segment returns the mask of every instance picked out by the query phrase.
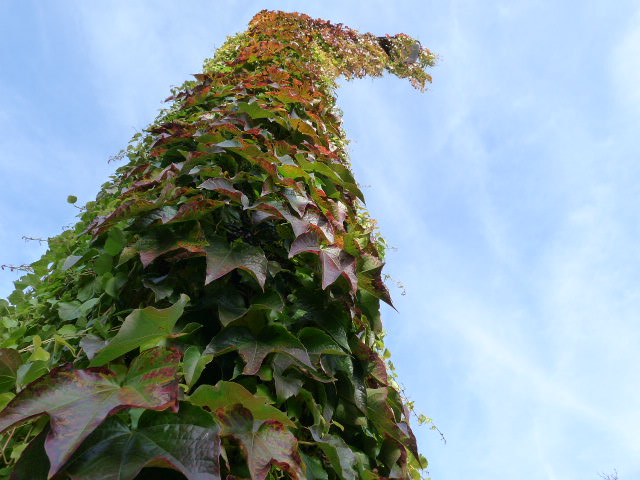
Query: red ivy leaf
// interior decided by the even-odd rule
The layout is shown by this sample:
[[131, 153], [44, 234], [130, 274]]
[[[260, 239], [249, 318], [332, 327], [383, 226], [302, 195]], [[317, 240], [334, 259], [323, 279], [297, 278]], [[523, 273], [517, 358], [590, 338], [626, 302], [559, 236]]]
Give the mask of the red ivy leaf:
[[295, 480], [307, 478], [303, 472], [301, 459], [296, 438], [281, 423], [274, 420], [267, 420], [263, 422], [255, 422], [250, 411], [239, 404], [228, 410], [218, 409], [216, 413], [222, 425], [223, 435], [230, 435], [239, 441], [243, 449], [252, 480], [263, 480], [267, 477], [272, 465], [276, 465], [286, 471]]
[[218, 192], [227, 196], [246, 207], [249, 203], [247, 196], [241, 191], [235, 188], [229, 180], [225, 178], [209, 178], [197, 187], [200, 189], [210, 190]]
[[145, 466], [154, 465], [168, 466], [183, 473], [188, 480], [220, 480], [220, 469], [219, 460], [221, 449], [218, 425], [210, 414], [198, 407], [185, 403], [181, 403], [179, 414], [146, 410], [139, 419], [137, 427], [133, 428], [116, 416], [109, 418], [83, 444], [65, 469], [73, 480], [93, 480], [98, 479], [133, 480]]
[[320, 254], [321, 248], [317, 234], [314, 232], [308, 232], [298, 236], [293, 242], [292, 242], [288, 256], [290, 258], [301, 253], [306, 252], [310, 252]]
[[141, 199], [131, 199], [126, 201], [118, 207], [110, 214], [105, 217], [97, 217], [87, 229], [89, 231], [95, 236], [97, 236], [104, 232], [110, 225], [124, 219], [133, 217], [150, 210], [157, 208], [155, 204], [149, 201]]
[[321, 246], [319, 242], [318, 235], [314, 232], [308, 232], [297, 237], [292, 244], [288, 256], [291, 258], [296, 255], [303, 252], [311, 252], [319, 255], [322, 266], [322, 288], [325, 289], [334, 282], [342, 275], [350, 282], [353, 292], [357, 292], [358, 282], [358, 278], [356, 272], [356, 258], [337, 247], [329, 247]]
[[178, 250], [184, 250], [194, 256], [204, 254], [205, 250], [204, 247], [207, 243], [201, 230], [197, 228], [194, 228], [182, 235], [179, 235], [170, 231], [163, 231], [140, 238], [133, 247], [140, 253], [140, 260], [145, 268], [162, 255]]
[[207, 261], [205, 285], [217, 279], [237, 268], [247, 271], [253, 275], [263, 289], [266, 281], [268, 263], [263, 251], [258, 247], [242, 243], [237, 243], [230, 245], [218, 236], [209, 240], [210, 245], [205, 249]]
[[417, 447], [415, 437], [407, 422], [403, 421], [396, 421], [395, 414], [389, 403], [389, 393], [390, 387], [381, 387], [375, 389], [367, 388], [367, 417], [381, 433], [385, 433], [409, 450], [418, 460], [419, 454]]
[[50, 431], [45, 442], [45, 449], [50, 461], [49, 477], [53, 476], [68, 459], [82, 442], [107, 416], [125, 408], [144, 408], [158, 410], [177, 407], [178, 387], [177, 375], [180, 356], [177, 352], [156, 348], [143, 353], [133, 361], [123, 381], [119, 382], [116, 374], [106, 368], [90, 368], [83, 370], [73, 370], [71, 363], [54, 369], [49, 374], [30, 384], [15, 397], [0, 414], [0, 432], [34, 417], [47, 413], [50, 418]]
[[229, 327], [225, 329], [214, 338], [205, 349], [203, 355], [210, 354], [216, 356], [232, 351], [236, 349], [246, 363], [243, 373], [247, 375], [253, 375], [258, 371], [267, 355], [275, 352], [287, 354], [308, 367], [314, 368], [303, 344], [284, 327], [277, 325], [270, 325], [263, 328], [257, 337], [253, 335], [249, 329], [241, 327]]
[[197, 196], [181, 205], [179, 209], [175, 215], [166, 221], [162, 220], [162, 223], [175, 223], [198, 219], [218, 208], [226, 204], [225, 202], [219, 200], [207, 199], [201, 196]]

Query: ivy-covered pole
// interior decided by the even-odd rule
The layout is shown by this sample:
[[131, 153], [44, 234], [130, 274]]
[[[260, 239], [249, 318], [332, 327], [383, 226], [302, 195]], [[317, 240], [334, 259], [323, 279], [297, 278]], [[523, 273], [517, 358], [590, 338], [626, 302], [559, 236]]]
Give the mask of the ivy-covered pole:
[[16, 290], [0, 308], [0, 414], [2, 478], [38, 480], [48, 478], [77, 480], [154, 478], [185, 478], [192, 480], [243, 478], [341, 479], [418, 478], [427, 461], [420, 456], [409, 423], [409, 411], [384, 361], [379, 301], [392, 302], [381, 278], [385, 246], [363, 208], [363, 197], [349, 167], [339, 113], [335, 105], [335, 79], [382, 75], [387, 70], [423, 90], [435, 57], [407, 35], [378, 37], [296, 13], [262, 11], [252, 20], [247, 31], [229, 39], [196, 77], [173, 92], [171, 106], [123, 152], [129, 160], [85, 207], [75, 228], [49, 240], [50, 249], [16, 285]]

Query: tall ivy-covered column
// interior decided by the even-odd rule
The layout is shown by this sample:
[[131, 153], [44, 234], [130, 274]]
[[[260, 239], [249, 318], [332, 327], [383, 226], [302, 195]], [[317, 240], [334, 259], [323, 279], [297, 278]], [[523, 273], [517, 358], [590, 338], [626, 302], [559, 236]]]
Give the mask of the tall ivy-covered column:
[[95, 201], [87, 203], [75, 228], [49, 240], [50, 249], [16, 285], [16, 290], [0, 308], [0, 428], [3, 432], [0, 478], [93, 480], [97, 479], [174, 478], [170, 468], [191, 480], [230, 478], [356, 479], [418, 478], [422, 460], [409, 424], [409, 412], [381, 355], [383, 348], [379, 303], [392, 303], [381, 276], [385, 248], [363, 206], [364, 199], [350, 170], [334, 95], [337, 77], [381, 76], [387, 70], [423, 89], [435, 56], [406, 35], [378, 37], [296, 13], [262, 11], [253, 19], [247, 31], [229, 39], [197, 76], [173, 92], [170, 105], [143, 134], [138, 134], [123, 154], [129, 161], [103, 186]]

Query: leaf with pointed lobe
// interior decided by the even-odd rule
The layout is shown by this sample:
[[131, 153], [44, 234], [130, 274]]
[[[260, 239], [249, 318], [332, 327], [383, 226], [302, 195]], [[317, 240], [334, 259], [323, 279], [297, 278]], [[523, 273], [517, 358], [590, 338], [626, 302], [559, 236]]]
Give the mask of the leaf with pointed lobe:
[[286, 199], [287, 199], [291, 206], [298, 215], [302, 217], [308, 204], [312, 203], [305, 193], [301, 193], [298, 189], [294, 188], [286, 188], [283, 193]]
[[266, 280], [267, 272], [267, 260], [261, 248], [238, 242], [230, 245], [220, 237], [215, 237], [209, 240], [209, 246], [205, 248], [207, 263], [205, 285], [221, 277], [238, 268], [246, 271], [253, 275], [263, 289]]
[[381, 433], [385, 433], [397, 441], [405, 447], [417, 458], [419, 458], [419, 454], [417, 450], [416, 440], [410, 428], [406, 422], [402, 421], [396, 421], [395, 414], [388, 401], [389, 391], [390, 387], [382, 387], [374, 389], [367, 387], [367, 417]]
[[178, 413], [147, 411], [143, 412], [136, 427], [131, 426], [118, 416], [110, 417], [88, 437], [65, 468], [66, 473], [74, 480], [133, 480], [145, 466], [165, 466], [180, 472], [189, 480], [220, 480], [220, 467], [219, 460], [221, 453], [220, 428], [209, 413], [196, 406], [182, 402]]
[[103, 349], [99, 350], [91, 361], [90, 366], [101, 366], [139, 347], [153, 343], [169, 337], [178, 319], [182, 316], [185, 306], [189, 300], [188, 295], [182, 294], [177, 302], [170, 307], [163, 309], [158, 309], [153, 306], [135, 310], [126, 317], [118, 332]]
[[217, 415], [222, 427], [222, 434], [231, 436], [240, 442], [251, 476], [252, 480], [264, 480], [268, 475], [272, 465], [276, 465], [287, 472], [293, 480], [305, 480], [305, 476], [296, 438], [279, 422], [275, 420], [268, 420], [261, 422], [254, 421], [251, 411], [237, 404], [236, 406], [226, 410], [218, 409]]
[[321, 244], [320, 246], [318, 235], [314, 232], [308, 232], [298, 236], [292, 243], [288, 254], [288, 258], [291, 258], [300, 253], [309, 252], [319, 254], [321, 250]]
[[220, 408], [227, 408], [237, 404], [241, 404], [245, 408], [249, 410], [255, 420], [276, 420], [287, 426], [295, 427], [295, 424], [289, 419], [285, 413], [267, 403], [268, 399], [258, 395], [254, 395], [241, 385], [235, 382], [219, 381], [215, 386], [207, 385], [201, 385], [193, 394], [189, 396], [189, 400], [192, 404], [207, 408], [213, 412]]
[[358, 287], [372, 295], [376, 298], [382, 300], [390, 306], [395, 309], [388, 289], [379, 274], [372, 276], [370, 276], [366, 274], [358, 274]]
[[322, 288], [325, 289], [334, 282], [342, 275], [348, 280], [354, 293], [357, 291], [358, 282], [358, 278], [356, 274], [356, 258], [339, 248], [331, 246], [327, 247], [321, 245], [318, 236], [315, 232], [308, 232], [297, 237], [291, 245], [288, 256], [291, 258], [299, 253], [308, 252], [318, 254], [320, 258], [322, 269]]
[[336, 281], [340, 276], [344, 276], [349, 282], [354, 293], [357, 291], [358, 283], [358, 278], [356, 272], [356, 258], [337, 247], [326, 247], [321, 250], [320, 255], [322, 266], [323, 275], [322, 280], [322, 288], [324, 289]]
[[303, 364], [313, 369], [311, 362], [303, 344], [284, 327], [280, 325], [267, 325], [256, 337], [248, 328], [240, 327], [227, 327], [214, 338], [205, 349], [204, 354], [210, 354], [217, 356], [232, 351], [237, 351], [246, 363], [243, 371], [244, 375], [256, 375], [267, 355], [276, 352], [286, 354]]
[[123, 381], [119, 382], [116, 374], [106, 368], [91, 368], [75, 371], [70, 364], [55, 368], [45, 376], [30, 384], [15, 397], [0, 414], [0, 432], [35, 417], [45, 414], [49, 415], [51, 429], [45, 442], [45, 449], [50, 461], [49, 475], [53, 476], [68, 459], [87, 436], [111, 414], [123, 408], [143, 408], [161, 410], [177, 406], [178, 387], [177, 374], [180, 355], [176, 352], [160, 349], [145, 351], [133, 361]]

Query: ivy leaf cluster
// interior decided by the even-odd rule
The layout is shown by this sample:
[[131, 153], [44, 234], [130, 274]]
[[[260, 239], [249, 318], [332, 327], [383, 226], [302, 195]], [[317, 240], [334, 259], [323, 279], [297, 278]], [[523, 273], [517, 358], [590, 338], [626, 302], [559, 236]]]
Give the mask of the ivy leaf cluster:
[[191, 480], [230, 478], [353, 479], [418, 478], [427, 461], [419, 454], [410, 425], [410, 412], [387, 365], [379, 309], [381, 301], [392, 303], [382, 276], [385, 245], [363, 207], [364, 198], [349, 167], [339, 113], [335, 104], [335, 80], [391, 72], [422, 89], [430, 79], [425, 69], [435, 63], [433, 54], [406, 35], [378, 37], [296, 13], [263, 11], [256, 15], [245, 32], [229, 39], [198, 75], [172, 92], [167, 109], [117, 157], [129, 159], [103, 186], [96, 199], [81, 209], [77, 226], [49, 240], [49, 250], [17, 284], [7, 301], [0, 301], [0, 383], [1, 479], [136, 479], [157, 468], [172, 469]]

